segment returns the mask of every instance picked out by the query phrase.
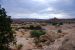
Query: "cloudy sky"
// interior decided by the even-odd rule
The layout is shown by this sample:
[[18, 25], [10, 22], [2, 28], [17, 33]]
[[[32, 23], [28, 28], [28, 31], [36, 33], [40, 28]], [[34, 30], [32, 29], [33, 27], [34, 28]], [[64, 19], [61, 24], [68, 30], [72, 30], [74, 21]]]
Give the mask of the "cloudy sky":
[[75, 18], [75, 0], [0, 0], [0, 3], [2, 6], [3, 7], [6, 9], [8, 15], [12, 16], [12, 18], [34, 18], [47, 19], [55, 17], [60, 18]]

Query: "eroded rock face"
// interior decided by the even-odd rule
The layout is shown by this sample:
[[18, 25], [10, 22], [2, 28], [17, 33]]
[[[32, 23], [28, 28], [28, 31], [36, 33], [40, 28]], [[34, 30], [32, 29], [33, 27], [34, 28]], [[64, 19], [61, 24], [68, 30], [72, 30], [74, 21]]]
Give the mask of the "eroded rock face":
[[58, 49], [61, 50], [75, 50], [75, 33], [71, 33], [73, 34], [69, 34], [69, 35], [64, 38], [66, 39], [62, 42], [62, 46]]
[[65, 36], [61, 38], [55, 40], [54, 44], [50, 45], [46, 48], [43, 50], [75, 50], [75, 33], [71, 33], [69, 34], [68, 34]]
[[60, 50], [75, 50], [75, 46], [71, 43], [67, 42], [63, 44], [61, 48], [57, 49]]

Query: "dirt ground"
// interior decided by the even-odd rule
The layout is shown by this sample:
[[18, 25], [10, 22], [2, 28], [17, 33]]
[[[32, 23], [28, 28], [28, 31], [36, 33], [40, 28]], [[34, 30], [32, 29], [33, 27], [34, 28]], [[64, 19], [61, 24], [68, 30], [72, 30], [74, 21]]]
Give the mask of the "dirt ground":
[[[33, 40], [35, 39], [30, 37], [30, 32], [31, 30], [26, 31], [22, 29], [19, 30], [19, 31], [16, 31], [16, 35], [17, 35], [16, 38], [17, 39], [17, 44], [22, 44], [24, 46], [21, 48], [21, 50], [65, 50], [66, 49], [66, 50], [75, 50], [75, 24], [65, 24], [59, 27], [56, 27], [51, 25], [47, 25], [47, 26], [42, 26], [42, 28], [44, 28], [46, 31], [48, 35], [51, 35], [51, 31], [56, 32], [58, 29], [61, 29], [64, 35], [64, 36], [61, 36], [62, 34], [59, 33], [59, 34], [56, 34], [56, 33], [54, 34], [52, 33], [52, 38], [54, 38], [56, 40], [53, 42], [54, 43], [49, 45], [49, 46], [45, 45], [41, 49], [39, 49], [35, 47], [35, 44], [33, 43]], [[61, 36], [60, 38], [57, 38], [58, 35]], [[73, 44], [73, 47], [71, 45], [68, 44]], [[66, 39], [69, 39], [69, 40], [66, 40]], [[70, 49], [68, 49], [69, 47]], [[66, 41], [68, 41], [66, 42]], [[67, 46], [65, 47], [65, 46]], [[59, 34], [60, 34], [60, 35]], [[57, 35], [57, 36], [56, 36]], [[55, 36], [56, 36], [56, 37]], [[54, 38], [55, 37], [55, 38]], [[66, 40], [66, 41], [65, 41]], [[68, 46], [68, 47], [67, 47]]]

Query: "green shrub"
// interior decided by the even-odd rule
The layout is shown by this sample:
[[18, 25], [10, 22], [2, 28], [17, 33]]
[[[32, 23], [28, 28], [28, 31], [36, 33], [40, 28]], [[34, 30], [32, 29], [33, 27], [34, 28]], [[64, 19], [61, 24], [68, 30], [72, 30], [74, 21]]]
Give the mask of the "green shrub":
[[55, 22], [51, 24], [54, 25], [54, 26], [58, 24], [59, 23], [57, 23]]
[[31, 35], [32, 37], [36, 37], [39, 38], [40, 36], [45, 34], [47, 32], [40, 30], [33, 30], [32, 32], [31, 30]]
[[58, 33], [62, 33], [62, 30], [58, 30]]
[[35, 25], [30, 25], [29, 29], [34, 30], [38, 30], [42, 29], [40, 25], [34, 26]]
[[52, 25], [57, 26], [63, 25], [63, 23], [62, 22], [58, 22], [57, 24], [57, 22], [53, 22]]
[[45, 35], [46, 32], [41, 30], [34, 30], [32, 31], [31, 32], [31, 37], [34, 37], [34, 42], [37, 47], [38, 47], [38, 44], [39, 46], [41, 41], [40, 40], [40, 36]]
[[[9, 47], [12, 42], [13, 45], [16, 40], [15, 39], [14, 33], [15, 35], [14, 31], [13, 31], [11, 26], [12, 22], [11, 16], [8, 16], [5, 9], [1, 7], [1, 4], [0, 7], [0, 50], [9, 50], [10, 47]], [[1, 1], [2, 0], [0, 0], [0, 1]]]
[[62, 21], [61, 23], [60, 21], [59, 25], [63, 25]]

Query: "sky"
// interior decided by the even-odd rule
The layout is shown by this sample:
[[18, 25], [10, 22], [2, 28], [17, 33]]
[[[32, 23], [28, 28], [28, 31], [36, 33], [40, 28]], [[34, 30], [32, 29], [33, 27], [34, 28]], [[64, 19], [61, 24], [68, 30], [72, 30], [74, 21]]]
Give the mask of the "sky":
[[75, 18], [75, 0], [0, 0], [0, 3], [2, 6], [3, 7], [6, 9], [7, 14], [13, 18], [33, 18], [44, 19], [55, 18], [53, 17], [60, 18]]

